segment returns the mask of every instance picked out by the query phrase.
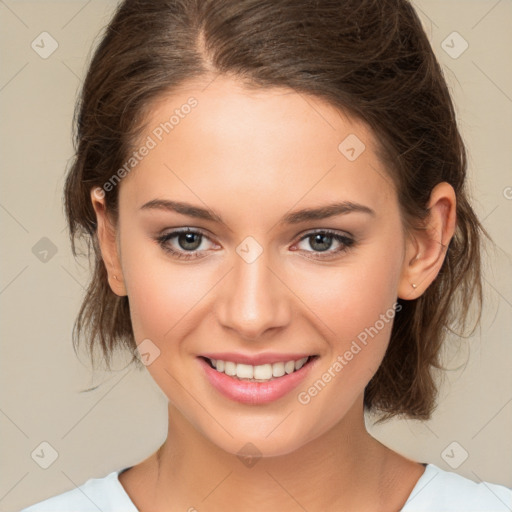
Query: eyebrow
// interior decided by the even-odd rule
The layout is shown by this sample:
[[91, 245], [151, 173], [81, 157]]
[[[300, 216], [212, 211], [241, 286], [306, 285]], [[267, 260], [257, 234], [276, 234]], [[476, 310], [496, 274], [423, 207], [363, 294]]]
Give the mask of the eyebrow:
[[[374, 216], [376, 212], [367, 206], [349, 201], [342, 201], [328, 204], [318, 207], [299, 210], [287, 214], [280, 220], [287, 224], [296, 224], [307, 221], [323, 219], [339, 215], [343, 215], [355, 212], [365, 213]], [[164, 210], [173, 212], [192, 217], [219, 223], [225, 225], [226, 224], [221, 217], [211, 210], [202, 208], [185, 202], [174, 201], [161, 199], [154, 199], [141, 206], [141, 210]]]

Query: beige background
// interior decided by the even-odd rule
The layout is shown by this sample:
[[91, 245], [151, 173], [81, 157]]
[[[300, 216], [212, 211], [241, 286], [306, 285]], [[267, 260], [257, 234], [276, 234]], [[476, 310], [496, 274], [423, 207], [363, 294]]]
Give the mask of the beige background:
[[[86, 480], [141, 461], [166, 439], [166, 399], [145, 371], [127, 370], [121, 360], [112, 374], [91, 372], [85, 355], [79, 362], [71, 346], [71, 329], [87, 279], [87, 263], [77, 264], [71, 256], [62, 209], [61, 194], [65, 169], [72, 154], [71, 123], [76, 95], [99, 30], [107, 24], [115, 1], [0, 1], [0, 48], [1, 182], [0, 195], [1, 249], [0, 297], [2, 342], [0, 414], [1, 446], [0, 512], [12, 511], [81, 484]], [[393, 421], [383, 426], [368, 428], [383, 442], [416, 460], [431, 462], [449, 471], [468, 454], [455, 471], [476, 481], [485, 480], [512, 486], [512, 279], [510, 221], [512, 214], [512, 75], [510, 67], [512, 1], [424, 1], [415, 2], [454, 94], [462, 132], [469, 148], [471, 182], [476, 209], [498, 246], [486, 259], [486, 304], [481, 331], [461, 342], [459, 352], [449, 348], [458, 344], [450, 338], [446, 357], [449, 368], [436, 413], [430, 422]], [[45, 30], [59, 43], [56, 51], [44, 60], [30, 45]], [[470, 46], [455, 59], [441, 47], [444, 40], [456, 30]], [[42, 442], [48, 442], [59, 456], [46, 470], [35, 463]], [[462, 48], [462, 39], [448, 38], [452, 53]], [[41, 248], [50, 247], [46, 262], [41, 261]], [[103, 383], [88, 394], [79, 391]]]

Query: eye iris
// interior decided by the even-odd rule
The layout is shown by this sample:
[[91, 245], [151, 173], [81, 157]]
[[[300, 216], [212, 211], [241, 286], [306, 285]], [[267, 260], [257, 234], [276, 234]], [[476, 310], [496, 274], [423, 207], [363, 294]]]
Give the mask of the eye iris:
[[321, 246], [316, 248], [320, 251], [323, 251], [328, 250], [332, 242], [332, 236], [325, 234], [318, 233], [313, 235], [313, 242], [312, 247], [315, 248], [314, 246], [318, 241], [320, 245]]
[[[201, 239], [201, 235], [194, 233], [183, 233], [178, 236], [179, 244], [182, 249], [187, 250], [194, 250], [198, 248], [200, 244]], [[194, 243], [193, 238], [197, 236], [197, 240]], [[192, 247], [191, 247], [187, 244], [192, 244]], [[185, 245], [181, 242], [185, 241]]]

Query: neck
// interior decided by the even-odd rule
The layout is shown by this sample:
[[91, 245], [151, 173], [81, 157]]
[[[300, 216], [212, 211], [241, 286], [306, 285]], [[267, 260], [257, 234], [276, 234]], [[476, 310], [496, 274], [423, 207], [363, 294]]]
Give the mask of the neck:
[[206, 509], [213, 512], [237, 509], [246, 512], [266, 510], [270, 512], [302, 507], [308, 511], [325, 510], [363, 510], [377, 507], [390, 491], [389, 484], [396, 475], [396, 471], [388, 471], [399, 456], [370, 436], [365, 427], [362, 400], [359, 400], [336, 426], [308, 443], [287, 454], [274, 457], [244, 458], [221, 449], [204, 436], [187, 421], [173, 405], [169, 403], [169, 426], [167, 439], [152, 459], [153, 474], [152, 482], [156, 482], [153, 495], [158, 505], [154, 510], [183, 510]]

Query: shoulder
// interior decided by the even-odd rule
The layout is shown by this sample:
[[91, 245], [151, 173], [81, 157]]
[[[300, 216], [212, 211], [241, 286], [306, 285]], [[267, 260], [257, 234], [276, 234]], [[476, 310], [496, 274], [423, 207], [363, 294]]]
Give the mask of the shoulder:
[[439, 512], [452, 512], [464, 510], [466, 512], [512, 512], [512, 489], [501, 485], [482, 481], [478, 483], [453, 472], [445, 471], [432, 464], [427, 464], [425, 472], [415, 486], [401, 512], [423, 512], [435, 510]]
[[77, 488], [49, 498], [29, 506], [19, 512], [98, 512], [99, 509], [103, 512], [138, 512], [135, 506], [120, 483], [118, 476], [123, 470], [113, 472], [102, 478], [91, 478]]

